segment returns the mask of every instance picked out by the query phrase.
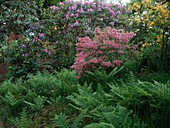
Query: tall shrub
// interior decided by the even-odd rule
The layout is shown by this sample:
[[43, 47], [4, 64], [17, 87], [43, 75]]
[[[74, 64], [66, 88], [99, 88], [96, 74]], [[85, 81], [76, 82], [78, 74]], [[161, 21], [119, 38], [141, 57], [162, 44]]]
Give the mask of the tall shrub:
[[105, 28], [107, 26], [113, 27], [121, 29], [123, 28], [126, 29], [127, 23], [128, 22], [124, 20], [128, 17], [128, 12], [126, 9], [126, 7], [114, 4], [109, 5], [101, 2], [97, 4], [93, 2], [86, 2], [82, 5], [78, 3], [70, 2], [60, 2], [58, 6], [53, 5], [48, 9], [44, 10], [41, 21], [42, 27], [37, 27], [37, 25], [32, 25], [31, 27], [35, 34], [36, 33], [44, 33], [44, 39], [42, 42], [44, 47], [51, 51], [52, 56], [53, 64], [54, 67], [60, 69], [63, 67], [68, 67], [73, 64], [75, 57], [76, 52], [75, 47], [75, 45], [77, 41], [77, 37], [83, 37], [87, 36], [92, 37], [94, 36], [94, 29], [97, 27], [101, 28]]
[[169, 7], [170, 4], [168, 0], [159, 0], [156, 2], [152, 0], [144, 0], [140, 1], [136, 1], [131, 3], [129, 7], [129, 11], [131, 12], [131, 16], [133, 28], [135, 28], [136, 33], [136, 37], [134, 42], [141, 46], [141, 50], [147, 53], [148, 50], [149, 54], [144, 54], [142, 55], [143, 61], [145, 58], [145, 66], [149, 66], [149, 68], [154, 67], [154, 71], [168, 71], [170, 62], [170, 55], [169, 57], [170, 51], [170, 44], [169, 35], [170, 31], [169, 26], [170, 25], [169, 18], [170, 18]]

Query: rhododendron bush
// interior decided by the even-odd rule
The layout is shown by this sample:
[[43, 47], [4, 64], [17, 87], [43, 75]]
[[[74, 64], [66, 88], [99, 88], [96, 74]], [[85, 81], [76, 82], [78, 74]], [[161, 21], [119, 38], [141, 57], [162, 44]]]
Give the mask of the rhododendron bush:
[[[100, 2], [97, 4], [94, 2], [86, 2], [82, 5], [78, 3], [70, 2], [60, 2], [59, 6], [51, 6], [50, 8], [50, 12], [47, 13], [54, 26], [56, 31], [58, 30], [58, 34], [57, 32], [56, 35], [59, 34], [65, 37], [71, 41], [75, 42], [75, 37], [79, 36], [83, 37], [86, 35], [91, 36], [91, 35], [96, 27], [98, 27], [102, 28], [108, 26], [119, 28], [126, 28], [126, 27], [128, 23], [125, 19], [128, 17], [128, 11], [127, 11], [125, 6], [123, 6], [115, 4], [108, 4]], [[52, 23], [49, 27], [49, 21], [44, 24], [47, 28], [51, 28]]]
[[96, 28], [94, 32], [96, 33], [93, 39], [92, 39], [88, 37], [78, 38], [78, 42], [76, 45], [76, 49], [77, 53], [76, 54], [76, 58], [74, 63], [72, 66], [72, 67], [78, 74], [78, 76], [76, 77], [80, 78], [82, 74], [88, 70], [98, 69], [101, 67], [108, 69], [109, 68], [113, 69], [114, 67], [119, 66], [127, 59], [133, 59], [126, 53], [130, 53], [132, 56], [132, 50], [136, 50], [136, 48], [134, 45], [133, 47], [128, 44], [129, 39], [136, 35], [133, 32], [127, 33], [123, 31], [124, 30], [119, 31], [116, 29], [109, 27], [105, 27], [107, 28], [103, 31], [100, 30], [102, 29]]
[[70, 2], [60, 2], [58, 6], [50, 6], [50, 8], [44, 11], [42, 15], [42, 19], [41, 20], [40, 25], [35, 24], [31, 26], [32, 30], [36, 33], [44, 33], [42, 41], [39, 42], [43, 44], [43, 45], [45, 49], [48, 49], [49, 53], [51, 50], [51, 56], [54, 61], [52, 61], [54, 66], [55, 66], [60, 69], [64, 67], [68, 67], [72, 65], [74, 62], [76, 51], [75, 49], [77, 41], [77, 37], [82, 37], [89, 36], [90, 38], [94, 37], [94, 30], [96, 27], [100, 28], [104, 28], [108, 26], [121, 29], [126, 29], [127, 24], [128, 22], [124, 19], [128, 17], [128, 13], [126, 9], [126, 7], [114, 4], [107, 4], [100, 2], [97, 4], [94, 2], [86, 2], [82, 5], [78, 3]]
[[43, 24], [43, 28], [39, 29], [37, 29], [38, 32], [43, 31], [45, 34], [47, 40], [51, 42], [59, 41], [60, 42], [61, 41], [65, 43], [74, 43], [74, 45], [77, 41], [77, 37], [83, 37], [88, 36], [92, 37], [94, 35], [93, 32], [96, 27], [103, 28], [107, 26], [108, 26], [121, 29], [126, 29], [129, 22], [125, 20], [130, 16], [128, 16], [128, 12], [125, 6], [123, 6], [115, 4], [108, 4], [100, 2], [97, 4], [94, 2], [86, 2], [82, 5], [78, 3], [70, 2], [60, 2], [58, 6], [50, 6], [50, 8], [43, 12], [42, 17], [41, 23]]

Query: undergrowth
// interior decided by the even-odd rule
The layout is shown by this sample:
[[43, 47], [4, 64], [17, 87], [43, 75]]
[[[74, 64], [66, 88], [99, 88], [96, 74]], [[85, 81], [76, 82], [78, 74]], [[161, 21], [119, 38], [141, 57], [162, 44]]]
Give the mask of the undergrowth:
[[126, 79], [118, 79], [117, 75], [119, 75], [119, 69], [115, 69], [109, 74], [98, 71], [94, 72], [90, 72], [88, 77], [92, 77], [87, 81], [83, 80], [80, 82], [76, 77], [76, 72], [66, 69], [62, 70], [62, 71], [51, 74], [47, 73], [38, 73], [35, 75], [30, 74], [28, 80], [26, 81], [19, 79], [14, 83], [8, 80], [1, 84], [0, 89], [0, 119], [4, 128], [13, 127], [22, 128], [49, 127], [53, 128], [57, 127], [66, 128], [108, 128], [158, 128], [163, 127], [167, 128], [170, 127], [170, 82], [163, 83], [155, 81], [150, 82], [139, 80], [133, 73], [129, 73]]

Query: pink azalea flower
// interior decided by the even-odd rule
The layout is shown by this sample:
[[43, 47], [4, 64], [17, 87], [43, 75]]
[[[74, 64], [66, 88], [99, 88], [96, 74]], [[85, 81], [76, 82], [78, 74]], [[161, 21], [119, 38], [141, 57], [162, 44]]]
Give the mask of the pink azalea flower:
[[114, 62], [113, 62], [116, 66], [120, 66], [121, 65], [121, 61], [119, 60], [114, 60]]
[[97, 57], [93, 58], [90, 60], [89, 61], [90, 63], [97, 64], [98, 63], [98, 59], [96, 58]]
[[112, 65], [111, 62], [107, 62], [103, 61], [102, 60], [101, 65], [105, 67], [110, 67]]

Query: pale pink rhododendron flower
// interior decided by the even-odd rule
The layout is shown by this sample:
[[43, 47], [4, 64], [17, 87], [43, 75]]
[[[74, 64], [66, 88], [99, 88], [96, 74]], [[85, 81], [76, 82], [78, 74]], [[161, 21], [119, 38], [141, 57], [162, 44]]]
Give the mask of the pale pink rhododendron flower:
[[51, 12], [52, 14], [56, 12], [55, 11], [57, 10], [57, 7], [54, 5], [52, 6], [50, 6]]
[[22, 48], [26, 48], [26, 44], [22, 44]]
[[74, 1], [70, 0], [65, 0], [66, 3], [72, 3]]
[[84, 12], [83, 8], [79, 9], [78, 8], [77, 13], [84, 13]]
[[78, 25], [79, 24], [77, 20], [74, 25]]
[[101, 67], [106, 68], [113, 68], [117, 66], [122, 66], [120, 65], [124, 62], [121, 59], [123, 55], [124, 57], [125, 51], [126, 51], [130, 49], [130, 48], [134, 50], [135, 48], [128, 45], [128, 43], [129, 39], [136, 35], [133, 32], [127, 33], [123, 31], [124, 30], [119, 31], [113, 28], [107, 27], [106, 28], [104, 31], [101, 31], [101, 29], [97, 28], [94, 30], [95, 34], [94, 39], [90, 39], [90, 37], [88, 37], [78, 38], [78, 42], [76, 45], [76, 50], [77, 52], [75, 61], [72, 67], [78, 74], [77, 78], [80, 78], [84, 72], [85, 73], [87, 70], [91, 69], [90, 70], [96, 69]]
[[93, 9], [91, 8], [86, 10], [89, 12], [93, 12]]
[[39, 38], [41, 38], [45, 36], [44, 33], [38, 33]]

